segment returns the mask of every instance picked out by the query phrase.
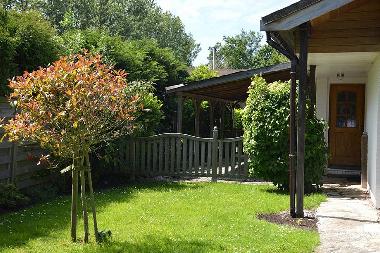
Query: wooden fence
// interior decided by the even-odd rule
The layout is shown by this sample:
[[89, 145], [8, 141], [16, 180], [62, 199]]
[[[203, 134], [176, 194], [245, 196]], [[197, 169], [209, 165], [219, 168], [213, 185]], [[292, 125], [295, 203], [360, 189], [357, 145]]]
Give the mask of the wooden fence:
[[216, 128], [213, 133], [213, 138], [203, 138], [177, 133], [167, 133], [145, 138], [139, 138], [131, 139], [124, 143], [125, 146], [121, 148], [121, 161], [126, 168], [130, 169], [133, 175], [144, 176], [187, 176], [221, 178], [246, 178], [248, 175], [247, 156], [243, 153], [243, 137], [226, 139], [218, 139], [218, 131]]
[[[0, 142], [0, 183], [14, 183], [20, 189], [25, 188], [45, 182], [51, 178], [47, 176], [39, 175], [37, 174], [43, 174], [47, 170], [42, 170], [41, 166], [37, 166], [37, 160], [31, 160], [32, 157], [39, 157], [42, 153], [41, 147], [40, 149], [38, 145], [27, 145], [21, 146], [5, 141]], [[15, 110], [9, 104], [6, 98], [0, 97], [0, 117], [6, 120], [11, 118], [14, 116]], [[3, 134], [0, 130], [0, 138]]]

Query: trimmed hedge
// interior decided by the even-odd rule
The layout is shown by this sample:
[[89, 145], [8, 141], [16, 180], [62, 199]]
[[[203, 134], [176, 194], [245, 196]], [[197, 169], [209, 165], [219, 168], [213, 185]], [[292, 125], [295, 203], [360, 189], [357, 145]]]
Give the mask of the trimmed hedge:
[[[289, 177], [288, 171], [289, 137], [289, 116], [290, 110], [289, 102], [290, 86], [289, 82], [276, 82], [269, 84], [261, 77], [255, 76], [249, 89], [249, 95], [243, 115], [244, 139], [244, 148], [249, 157], [249, 167], [252, 176], [271, 181], [281, 189], [287, 189]], [[310, 110], [307, 110], [306, 136], [305, 137], [306, 144], [305, 149], [305, 191], [311, 191], [315, 185], [319, 188], [327, 161], [328, 154], [324, 136], [324, 132], [326, 125], [324, 121], [317, 119], [316, 115], [310, 115]]]

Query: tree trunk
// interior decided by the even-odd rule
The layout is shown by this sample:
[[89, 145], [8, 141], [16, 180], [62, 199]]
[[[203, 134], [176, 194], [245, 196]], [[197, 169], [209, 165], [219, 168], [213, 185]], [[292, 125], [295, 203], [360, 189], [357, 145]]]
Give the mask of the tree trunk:
[[89, 231], [88, 221], [88, 217], [86, 196], [85, 183], [86, 185], [85, 172], [85, 168], [83, 163], [84, 161], [84, 157], [82, 157], [81, 160], [80, 173], [81, 187], [81, 191], [82, 209], [83, 214], [84, 230], [84, 242], [87, 243], [88, 243]]
[[89, 154], [87, 153], [86, 152], [85, 158], [86, 168], [88, 172], [88, 183], [90, 196], [90, 200], [92, 209], [93, 220], [94, 228], [94, 232], [96, 240], [97, 242], [98, 240], [98, 231], [97, 222], [96, 211], [94, 194], [93, 189], [91, 171], [89, 158]]
[[73, 163], [72, 178], [72, 192], [71, 219], [71, 237], [73, 242], [75, 242], [77, 238], [76, 232], [77, 224], [77, 212], [78, 192], [78, 172], [76, 166], [75, 168]]

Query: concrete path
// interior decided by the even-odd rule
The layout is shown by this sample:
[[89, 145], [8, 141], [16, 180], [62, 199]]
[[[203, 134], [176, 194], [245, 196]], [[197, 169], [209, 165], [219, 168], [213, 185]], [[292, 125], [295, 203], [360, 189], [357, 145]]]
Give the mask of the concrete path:
[[376, 252], [380, 253], [380, 227], [378, 211], [373, 206], [367, 197], [367, 193], [362, 190], [359, 185], [337, 185], [330, 184], [323, 186], [329, 197], [327, 202], [323, 203], [317, 211], [318, 227], [321, 239], [321, 244], [316, 251], [318, 253], [353, 253]]

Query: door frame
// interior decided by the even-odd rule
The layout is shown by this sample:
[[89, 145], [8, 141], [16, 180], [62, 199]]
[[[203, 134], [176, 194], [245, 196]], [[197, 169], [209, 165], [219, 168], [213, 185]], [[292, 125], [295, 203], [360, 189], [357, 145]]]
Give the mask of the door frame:
[[[328, 163], [328, 167], [332, 166], [339, 167], [341, 166], [336, 164], [331, 165], [331, 158], [330, 160], [331, 150], [330, 152], [332, 137], [331, 139], [332, 117], [332, 103], [333, 99], [332, 98], [333, 94], [332, 91], [333, 87], [338, 86], [354, 86], [361, 87], [363, 90], [363, 98], [362, 105], [361, 105], [363, 109], [362, 112], [362, 121], [363, 121], [360, 127], [361, 127], [361, 134], [363, 134], [365, 127], [366, 107], [366, 84], [361, 82], [355, 83], [350, 82], [346, 83], [341, 83], [337, 82], [339, 83], [331, 83], [329, 84], [328, 93], [329, 91], [328, 100], [328, 152], [329, 156]], [[352, 166], [344, 165], [340, 165], [343, 167], [350, 167]]]

